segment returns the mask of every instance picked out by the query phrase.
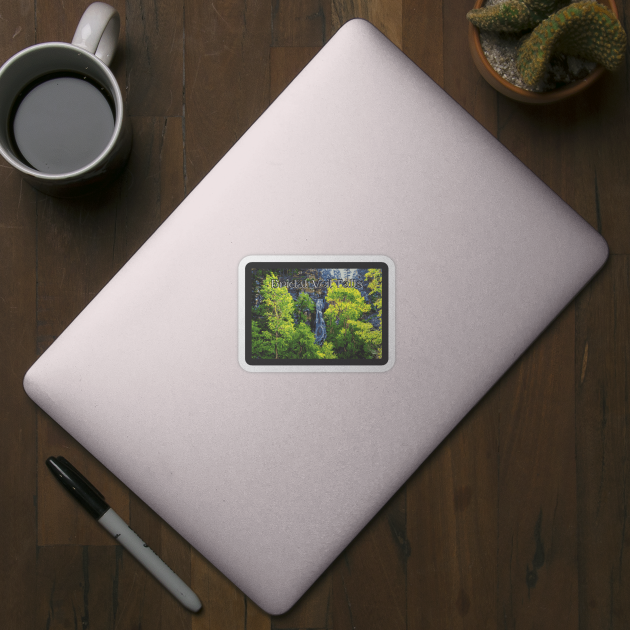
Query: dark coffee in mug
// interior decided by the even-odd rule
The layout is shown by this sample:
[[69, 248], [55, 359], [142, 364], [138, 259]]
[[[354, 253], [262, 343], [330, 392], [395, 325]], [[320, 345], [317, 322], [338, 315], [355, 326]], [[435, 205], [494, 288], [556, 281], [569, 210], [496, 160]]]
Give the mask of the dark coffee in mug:
[[68, 173], [79, 170], [94, 161], [105, 149], [113, 136], [115, 123], [115, 108], [113, 99], [105, 87], [90, 78], [72, 72], [48, 74], [27, 85], [16, 98], [10, 119], [10, 140], [15, 152], [24, 163], [43, 173], [52, 174]]
[[18, 52], [0, 66], [0, 155], [34, 187], [45, 194], [61, 197], [74, 197], [104, 188], [123, 170], [131, 149], [132, 131], [122, 92], [109, 66], [115, 55], [120, 27], [120, 17], [115, 8], [103, 2], [94, 2], [88, 6], [80, 20], [71, 43], [51, 42], [36, 44]]

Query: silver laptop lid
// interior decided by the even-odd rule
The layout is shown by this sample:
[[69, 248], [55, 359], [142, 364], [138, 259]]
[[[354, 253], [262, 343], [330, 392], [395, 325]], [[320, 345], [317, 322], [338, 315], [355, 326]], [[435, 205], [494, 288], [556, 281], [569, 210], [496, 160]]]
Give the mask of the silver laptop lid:
[[[603, 264], [608, 250], [603, 239], [368, 22], [356, 20], [345, 25], [204, 180], [27, 373], [24, 388], [35, 401], [262, 608], [273, 614], [287, 610]], [[389, 357], [366, 363], [262, 363], [247, 357], [247, 309], [252, 309], [253, 271], [275, 263], [278, 268], [295, 266], [304, 277], [318, 268], [317, 278], [362, 278], [377, 265], [388, 277]]]

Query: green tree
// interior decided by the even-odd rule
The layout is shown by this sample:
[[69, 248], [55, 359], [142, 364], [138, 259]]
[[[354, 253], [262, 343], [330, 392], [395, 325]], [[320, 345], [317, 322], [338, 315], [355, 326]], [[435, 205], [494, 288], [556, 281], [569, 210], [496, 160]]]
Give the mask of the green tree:
[[303, 292], [299, 294], [299, 295], [297, 300], [295, 304], [295, 310], [298, 315], [298, 321], [300, 322], [309, 323], [306, 311], [310, 311], [310, 313], [314, 313], [316, 309], [315, 305], [313, 301], [307, 293]]
[[262, 302], [257, 311], [261, 316], [263, 328], [253, 320], [252, 324], [252, 355], [261, 358], [284, 358], [291, 342], [294, 332], [293, 314], [294, 310], [294, 302], [286, 287], [274, 286], [277, 277], [272, 271], [265, 278], [260, 291]]
[[366, 279], [370, 280], [368, 287], [370, 289], [369, 294], [372, 296], [373, 304], [377, 311], [379, 323], [378, 329], [372, 328], [363, 332], [362, 337], [366, 345], [377, 358], [382, 358], [382, 269], [369, 269], [365, 276]]
[[361, 317], [371, 309], [359, 291], [355, 288], [338, 286], [333, 282], [328, 289], [326, 299], [328, 303], [328, 307], [324, 313], [324, 319], [326, 324], [327, 338], [332, 344], [336, 355], [340, 358], [372, 358], [363, 337], [371, 327], [370, 323], [360, 321]]
[[303, 359], [307, 359], [316, 358], [315, 354], [317, 347], [314, 341], [314, 336], [310, 328], [305, 322], [301, 321], [295, 329], [291, 340], [290, 349], [291, 356], [288, 358]]
[[262, 330], [257, 322], [252, 321], [252, 357], [259, 359], [274, 359], [274, 344], [272, 334], [267, 330]]
[[331, 342], [325, 341], [321, 346], [317, 352], [317, 357], [315, 358], [322, 359], [336, 359], [337, 357], [334, 351], [334, 348]]

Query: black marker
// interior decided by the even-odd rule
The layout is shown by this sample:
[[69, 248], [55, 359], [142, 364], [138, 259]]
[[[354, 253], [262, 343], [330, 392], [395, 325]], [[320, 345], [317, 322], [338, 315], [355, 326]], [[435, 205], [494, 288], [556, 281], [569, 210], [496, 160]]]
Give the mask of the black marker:
[[104, 497], [86, 478], [63, 457], [49, 457], [46, 464], [60, 482], [85, 509], [122, 545], [186, 608], [194, 612], [198, 611], [202, 606], [201, 602], [197, 596], [129, 527], [119, 515], [105, 502]]

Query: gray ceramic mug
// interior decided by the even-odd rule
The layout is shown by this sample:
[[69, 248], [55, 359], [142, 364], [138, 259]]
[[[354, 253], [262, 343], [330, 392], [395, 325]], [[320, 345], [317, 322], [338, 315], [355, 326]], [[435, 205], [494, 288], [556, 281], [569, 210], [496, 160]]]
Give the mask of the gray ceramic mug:
[[[104, 3], [96, 2], [87, 8], [80, 21], [71, 44], [56, 42], [38, 44], [25, 49], [10, 58], [0, 69], [0, 154], [35, 188], [53, 196], [69, 197], [83, 194], [110, 181], [124, 167], [131, 148], [131, 126], [126, 116], [122, 94], [114, 76], [108, 67], [116, 49], [120, 27], [120, 16], [114, 8]], [[54, 102], [56, 97], [71, 129], [73, 115], [81, 126], [80, 132], [67, 138], [63, 136], [66, 126], [52, 124], [37, 110], [37, 93], [43, 103]], [[44, 83], [45, 89], [57, 89], [52, 98], [35, 91]], [[54, 88], [48, 84], [58, 77], [71, 84], [58, 82]], [[62, 160], [48, 167], [48, 157], [58, 158]], [[80, 98], [76, 98], [68, 86], [79, 89]], [[96, 108], [105, 118], [93, 117]], [[74, 143], [80, 141], [77, 152], [73, 157]], [[97, 106], [87, 112], [80, 108]], [[34, 155], [38, 149], [44, 157]], [[72, 116], [66, 114], [76, 107]], [[24, 154], [31, 155], [30, 161]]]

